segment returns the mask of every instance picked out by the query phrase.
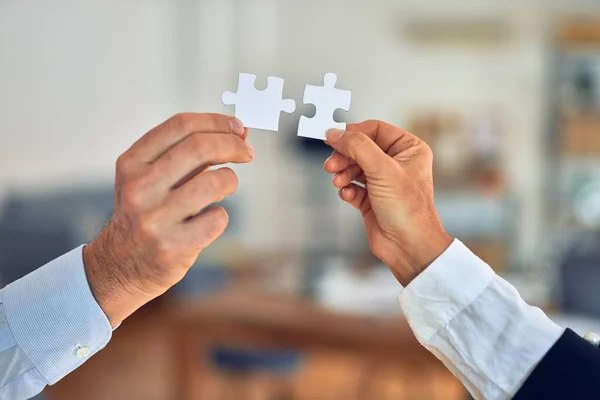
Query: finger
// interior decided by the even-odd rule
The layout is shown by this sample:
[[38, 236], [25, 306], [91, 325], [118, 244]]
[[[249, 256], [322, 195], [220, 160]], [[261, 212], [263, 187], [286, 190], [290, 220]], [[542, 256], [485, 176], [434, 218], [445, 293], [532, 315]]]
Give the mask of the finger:
[[149, 163], [154, 161], [169, 149], [192, 133], [232, 133], [238, 136], [242, 136], [247, 133], [240, 121], [230, 116], [211, 113], [181, 113], [170, 118], [161, 124], [151, 130], [136, 142], [132, 146], [128, 151], [135, 159], [141, 163]]
[[246, 140], [249, 134], [249, 130], [248, 128], [244, 128], [244, 130], [241, 136], [242, 139], [245, 140]]
[[364, 185], [366, 185], [367, 181], [364, 172], [362, 172], [358, 177], [353, 180], [354, 182], [358, 182]]
[[351, 165], [356, 163], [349, 158], [338, 152], [334, 151], [330, 157], [325, 161], [324, 166], [325, 170], [330, 173], [336, 173], [344, 170]]
[[367, 177], [379, 178], [393, 161], [371, 138], [360, 132], [332, 130], [327, 133], [327, 138], [330, 146], [342, 154], [354, 160], [362, 169]]
[[358, 164], [353, 164], [345, 170], [334, 175], [333, 179], [333, 183], [335, 187], [342, 188], [347, 186], [354, 181], [358, 179], [362, 175], [364, 179], [363, 171]]
[[155, 187], [159, 190], [166, 190], [178, 186], [209, 166], [228, 163], [245, 163], [253, 160], [254, 152], [250, 144], [235, 135], [225, 135], [217, 133], [208, 133], [204, 134], [194, 133], [170, 149], [151, 165], [151, 172]]
[[351, 184], [339, 190], [339, 194], [340, 198], [351, 205], [355, 208], [359, 210], [363, 216], [369, 212], [371, 208], [371, 205], [369, 200], [368, 195], [367, 189], [358, 186], [354, 184]]
[[229, 216], [223, 207], [218, 206], [214, 206], [205, 209], [199, 214], [193, 218], [183, 223], [182, 240], [188, 241], [191, 239], [197, 248], [197, 250], [201, 250], [207, 247], [223, 234], [228, 224]]
[[368, 236], [372, 235], [379, 229], [376, 217], [372, 208], [368, 194], [368, 190], [355, 184], [351, 184], [339, 190], [339, 194], [342, 199], [360, 211], [364, 221], [366, 231]]
[[373, 140], [386, 153], [394, 155], [422, 141], [416, 136], [408, 132], [397, 127], [381, 121], [375, 120], [369, 120], [359, 123], [351, 124], [347, 124], [346, 130], [362, 132]]
[[218, 202], [235, 192], [238, 186], [238, 179], [234, 171], [229, 168], [225, 167], [219, 169], [208, 171], [197, 175], [186, 183], [171, 192], [165, 202], [166, 217], [171, 221], [183, 221], [195, 216], [208, 206]]

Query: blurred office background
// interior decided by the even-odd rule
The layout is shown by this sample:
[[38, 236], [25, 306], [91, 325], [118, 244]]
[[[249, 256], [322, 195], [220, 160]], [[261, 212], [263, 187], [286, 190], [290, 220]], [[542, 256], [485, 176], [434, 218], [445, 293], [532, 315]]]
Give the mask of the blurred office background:
[[285, 77], [284, 97], [297, 100], [296, 114], [281, 114], [281, 132], [251, 131], [250, 140], [258, 154], [252, 164], [235, 168], [240, 178], [239, 192], [225, 201], [232, 222], [223, 238], [205, 252], [181, 284], [125, 322], [115, 333], [110, 345], [76, 372], [42, 394], [43, 399], [468, 399], [461, 385], [415, 342], [395, 302], [399, 284], [368, 252], [359, 216], [339, 199], [321, 165], [329, 152], [318, 142], [295, 137], [298, 116], [314, 114], [314, 107], [301, 104], [304, 84], [320, 85], [325, 72], [336, 72], [339, 88], [352, 90], [351, 112], [335, 112], [339, 120], [381, 119], [413, 131], [429, 143], [435, 152], [436, 203], [447, 229], [520, 289], [522, 296], [581, 333], [600, 327], [600, 35], [600, 2], [589, 0], [423, 0], [337, 1], [211, 0], [52, 1], [8, 0], [0, 2], [0, 287], [95, 236], [111, 215], [114, 160], [145, 132], [178, 111], [234, 112], [221, 104], [221, 92], [236, 89], [238, 71], [258, 74], [257, 88], [265, 88], [267, 75]]

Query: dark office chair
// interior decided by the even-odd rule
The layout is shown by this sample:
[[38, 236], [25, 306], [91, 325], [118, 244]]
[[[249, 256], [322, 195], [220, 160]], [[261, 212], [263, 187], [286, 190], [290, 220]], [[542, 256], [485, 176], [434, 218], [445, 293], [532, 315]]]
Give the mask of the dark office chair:
[[33, 196], [29, 195], [13, 195], [4, 203], [0, 217], [0, 283], [5, 285], [29, 273], [57, 257], [90, 240], [100, 229], [112, 210], [113, 200], [112, 190], [97, 190], [95, 191], [62, 193], [58, 195]]
[[71, 245], [72, 241], [69, 230], [65, 226], [44, 227], [36, 229], [24, 229], [18, 226], [8, 226], [4, 225], [0, 227], [0, 282], [4, 285], [16, 280], [72, 249]]
[[293, 400], [293, 390], [290, 375], [298, 369], [301, 359], [301, 354], [294, 350], [276, 350], [235, 348], [223, 345], [215, 345], [210, 353], [211, 361], [217, 371], [224, 373], [230, 378], [231, 384], [229, 395], [232, 400], [249, 398], [247, 383], [257, 374], [267, 374], [275, 384], [275, 390], [271, 390], [270, 395], [272, 400]]
[[[9, 197], [4, 203], [0, 217], [0, 287], [9, 284], [81, 244], [89, 241], [100, 228], [112, 209], [113, 199], [112, 189], [84, 192], [77, 192], [55, 195], [34, 196], [17, 194]], [[36, 400], [41, 400], [45, 397], [43, 393], [35, 397]]]

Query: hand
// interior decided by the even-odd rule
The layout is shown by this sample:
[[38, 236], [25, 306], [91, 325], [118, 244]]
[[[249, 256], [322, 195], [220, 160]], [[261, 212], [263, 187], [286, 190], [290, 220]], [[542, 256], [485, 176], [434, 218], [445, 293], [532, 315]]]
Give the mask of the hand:
[[[334, 130], [327, 133], [327, 143], [336, 150], [325, 163], [326, 172], [334, 173], [333, 184], [340, 189], [340, 197], [359, 210], [362, 214], [371, 251], [388, 266], [402, 285], [406, 286], [450, 245], [452, 239], [445, 231], [438, 217], [434, 204], [432, 169], [432, 152], [426, 144], [414, 135], [380, 121], [367, 121], [359, 124], [348, 124], [347, 131]], [[363, 183], [365, 187], [358, 186], [352, 181]]]
[[142, 305], [163, 293], [182, 278], [193, 264], [201, 251], [222, 234], [228, 224], [228, 215], [222, 207], [209, 206], [232, 194], [238, 187], [237, 175], [229, 168], [207, 169], [211, 166], [230, 162], [245, 163], [253, 159], [254, 153], [251, 146], [245, 141], [248, 132], [237, 119], [217, 114], [189, 114], [176, 115], [150, 131], [141, 138], [117, 160], [116, 173], [114, 213], [108, 225], [93, 242], [84, 247], [83, 255], [86, 273], [93, 294], [114, 327]]

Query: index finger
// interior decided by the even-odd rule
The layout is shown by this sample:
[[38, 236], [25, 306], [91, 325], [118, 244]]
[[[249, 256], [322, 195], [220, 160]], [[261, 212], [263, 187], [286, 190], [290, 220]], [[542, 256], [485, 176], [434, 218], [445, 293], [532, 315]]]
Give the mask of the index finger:
[[374, 178], [381, 177], [382, 172], [387, 168], [386, 165], [392, 160], [373, 139], [361, 132], [337, 130], [334, 129], [327, 132], [327, 140], [330, 146], [343, 155], [355, 161], [362, 169], [366, 175]]
[[347, 124], [346, 131], [356, 131], [361, 132], [369, 137], [385, 152], [392, 155], [399, 153], [421, 141], [418, 137], [402, 129], [387, 123], [377, 120], [369, 120], [359, 123]]
[[180, 113], [170, 118], [156, 127], [152, 129], [132, 145], [128, 151], [131, 155], [131, 157], [143, 163], [149, 163], [153, 162], [173, 146], [193, 133], [232, 133], [243, 137], [248, 134], [240, 121], [230, 116], [213, 113]]

